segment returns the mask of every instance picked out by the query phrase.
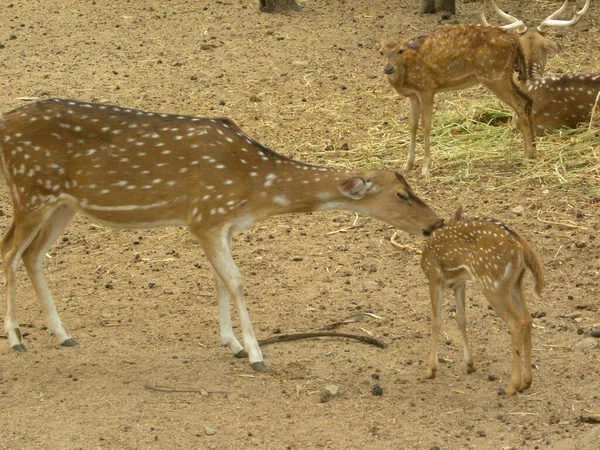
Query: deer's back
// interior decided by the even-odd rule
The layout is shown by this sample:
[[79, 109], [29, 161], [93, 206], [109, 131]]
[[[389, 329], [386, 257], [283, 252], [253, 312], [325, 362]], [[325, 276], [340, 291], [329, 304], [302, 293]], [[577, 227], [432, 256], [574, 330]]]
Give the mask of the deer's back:
[[406, 52], [406, 69], [416, 82], [423, 82], [423, 77], [437, 80], [443, 84], [447, 81], [451, 84], [474, 84], [486, 79], [503, 76], [514, 71], [518, 42], [518, 37], [506, 31], [493, 27], [488, 27], [477, 25], [459, 25], [445, 28], [431, 34], [424, 42], [418, 51], [412, 52]]
[[515, 268], [522, 264], [522, 240], [514, 231], [504, 224], [493, 219], [478, 218], [460, 220], [449, 224], [435, 231], [426, 242], [422, 257], [422, 266], [425, 272], [444, 274], [445, 279], [477, 279], [484, 283], [488, 280], [496, 280], [502, 278], [508, 266]]
[[268, 183], [275, 166], [291, 165], [290, 160], [263, 147], [249, 138], [227, 119], [211, 119], [148, 112], [108, 105], [85, 103], [68, 100], [50, 99], [31, 104], [3, 115], [0, 131], [0, 146], [3, 170], [14, 203], [26, 210], [34, 211], [49, 204], [66, 202], [99, 221], [133, 227], [156, 222], [184, 223], [190, 208], [200, 211], [207, 207], [204, 217], [216, 216], [246, 203], [254, 185]]
[[568, 74], [558, 77], [537, 78], [528, 82], [526, 86], [526, 92], [533, 98], [533, 113], [537, 133], [547, 128], [559, 129], [563, 127], [575, 128], [580, 124], [589, 120], [593, 109], [596, 104], [596, 99], [600, 91], [600, 73], [593, 74]]

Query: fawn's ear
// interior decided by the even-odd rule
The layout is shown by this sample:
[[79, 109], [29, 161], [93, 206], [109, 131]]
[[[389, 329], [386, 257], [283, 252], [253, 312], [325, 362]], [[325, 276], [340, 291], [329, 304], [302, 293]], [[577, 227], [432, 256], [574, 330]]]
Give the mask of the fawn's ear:
[[372, 186], [372, 182], [364, 179], [360, 177], [356, 176], [340, 181], [337, 186], [338, 190], [344, 195], [354, 200], [358, 200], [363, 198], [366, 193], [368, 193]]
[[462, 218], [463, 207], [461, 204], [457, 210], [454, 215], [452, 219], [452, 222], [456, 222], [461, 220]]

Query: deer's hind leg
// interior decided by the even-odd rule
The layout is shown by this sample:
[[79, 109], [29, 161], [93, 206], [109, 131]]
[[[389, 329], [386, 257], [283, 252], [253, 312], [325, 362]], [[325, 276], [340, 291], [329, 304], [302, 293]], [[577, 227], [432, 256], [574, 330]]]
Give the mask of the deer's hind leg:
[[35, 238], [45, 219], [44, 213], [19, 214], [16, 210], [12, 224], [2, 239], [1, 246], [2, 259], [6, 282], [6, 296], [7, 308], [5, 322], [5, 329], [8, 342], [12, 349], [19, 352], [23, 352], [27, 350], [25, 346], [18, 322], [16, 310], [16, 278], [19, 262], [23, 253]]
[[466, 329], [467, 324], [465, 310], [465, 282], [462, 282], [454, 286], [454, 290], [456, 303], [456, 318], [458, 326], [462, 336], [464, 359], [467, 367], [466, 371], [469, 373], [475, 372], [475, 368], [472, 355], [469, 347]]
[[438, 365], [438, 355], [437, 351], [438, 339], [441, 326], [441, 313], [443, 302], [443, 284], [442, 280], [429, 279], [429, 286], [432, 312], [431, 317], [431, 346], [428, 358], [428, 366], [425, 375], [426, 378], [433, 378], [435, 377]]
[[493, 291], [485, 291], [485, 295], [496, 313], [503, 319], [508, 326], [511, 337], [512, 351], [512, 372], [510, 384], [506, 391], [507, 396], [511, 396], [521, 389], [523, 384], [522, 369], [522, 362], [524, 354], [524, 344], [526, 339], [527, 321], [519, 310], [515, 305], [512, 298], [512, 287], [505, 284], [500, 289]]
[[31, 280], [43, 313], [46, 325], [51, 334], [53, 334], [62, 346], [73, 346], [77, 345], [62, 324], [43, 272], [43, 261], [47, 250], [64, 230], [75, 213], [75, 211], [67, 205], [59, 205], [44, 222], [33, 240], [23, 253], [22, 258], [26, 269]]
[[533, 380], [532, 365], [532, 331], [533, 321], [526, 305], [522, 284], [523, 276], [524, 278], [524, 270], [511, 290], [511, 298], [515, 307], [520, 314], [522, 320], [523, 336], [523, 374], [519, 390], [522, 391], [528, 389], [531, 385]]
[[524, 150], [526, 159], [534, 159], [536, 156], [536, 150], [533, 120], [533, 101], [527, 94], [520, 90], [510, 75], [502, 79], [498, 79], [491, 81], [485, 81], [483, 84], [487, 87], [505, 103], [512, 109], [517, 117], [516, 124], [524, 140]]

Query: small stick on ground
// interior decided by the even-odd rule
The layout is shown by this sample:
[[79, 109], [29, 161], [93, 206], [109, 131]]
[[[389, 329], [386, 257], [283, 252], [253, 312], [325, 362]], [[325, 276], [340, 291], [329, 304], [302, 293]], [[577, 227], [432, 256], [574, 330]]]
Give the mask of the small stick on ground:
[[306, 333], [300, 333], [284, 335], [277, 335], [263, 340], [259, 340], [258, 342], [260, 346], [275, 343], [286, 342], [303, 339], [323, 337], [333, 337], [353, 339], [367, 344], [376, 346], [380, 348], [387, 348], [386, 344], [379, 340], [369, 336], [356, 335], [343, 333], [329, 332], [310, 332]]
[[322, 330], [332, 330], [338, 328], [343, 325], [359, 322], [359, 321], [363, 320], [366, 313], [363, 313], [359, 314], [353, 315], [343, 320], [326, 325], [322, 327]]
[[580, 421], [587, 423], [600, 423], [600, 411], [596, 411], [584, 410], [580, 417]]
[[224, 391], [208, 391], [204, 389], [198, 388], [179, 388], [167, 386], [151, 385], [150, 383], [146, 383], [145, 387], [150, 390], [159, 392], [174, 393], [190, 393], [213, 394], [229, 394]]
[[402, 250], [407, 250], [413, 252], [417, 254], [422, 254], [422, 250], [413, 247], [409, 245], [399, 244], [396, 240], [397, 232], [395, 232], [390, 239], [391, 244], [397, 248], [398, 248]]
[[557, 222], [545, 220], [540, 218], [540, 215], [541, 211], [538, 211], [537, 218], [537, 220], [543, 223], [562, 226], [569, 228], [588, 229], [588, 227], [576, 225], [576, 224], [561, 222]]

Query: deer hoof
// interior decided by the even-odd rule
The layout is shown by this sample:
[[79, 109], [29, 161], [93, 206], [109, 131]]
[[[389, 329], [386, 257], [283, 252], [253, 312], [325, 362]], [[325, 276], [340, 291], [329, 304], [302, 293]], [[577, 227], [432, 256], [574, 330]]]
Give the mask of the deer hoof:
[[435, 378], [436, 372], [436, 370], [428, 369], [425, 373], [425, 378], [427, 379], [431, 379]]
[[258, 361], [258, 362], [251, 363], [251, 366], [253, 370], [263, 373], [267, 371], [267, 369], [265, 365], [262, 361]]
[[476, 369], [474, 365], [467, 365], [466, 373], [468, 374], [472, 373], [476, 371]]
[[233, 357], [241, 359], [242, 358], [246, 358], [248, 357], [248, 353], [244, 350], [243, 349], [233, 355], [235, 356]]
[[77, 342], [71, 338], [68, 338], [60, 344], [61, 346], [68, 347], [72, 347], [80, 345]]
[[514, 386], [510, 385], [506, 391], [506, 396], [512, 396], [516, 394], [517, 390]]
[[12, 346], [12, 349], [18, 352], [22, 353], [27, 351], [27, 349], [24, 344], [17, 344]]

